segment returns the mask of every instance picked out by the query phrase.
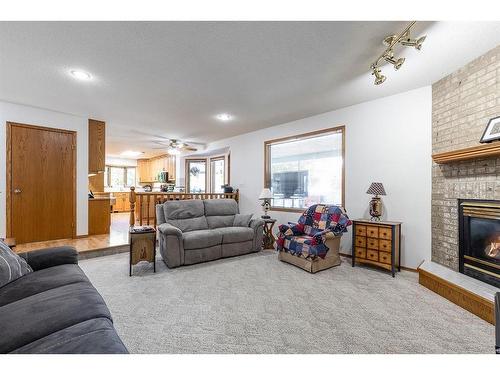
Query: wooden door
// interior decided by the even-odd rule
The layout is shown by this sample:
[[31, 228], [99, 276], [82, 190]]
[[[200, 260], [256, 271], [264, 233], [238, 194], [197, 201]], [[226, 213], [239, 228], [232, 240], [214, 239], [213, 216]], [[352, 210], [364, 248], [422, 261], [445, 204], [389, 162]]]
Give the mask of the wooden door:
[[69, 238], [75, 237], [76, 189], [76, 132], [12, 123], [7, 123], [7, 232], [10, 237], [15, 237], [17, 243], [22, 243]]

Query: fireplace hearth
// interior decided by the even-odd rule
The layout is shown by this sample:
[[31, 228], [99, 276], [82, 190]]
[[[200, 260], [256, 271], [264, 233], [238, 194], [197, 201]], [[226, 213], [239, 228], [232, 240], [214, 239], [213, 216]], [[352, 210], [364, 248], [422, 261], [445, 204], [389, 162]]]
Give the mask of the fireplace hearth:
[[459, 271], [465, 274], [500, 288], [500, 201], [482, 200], [469, 199], [469, 200], [459, 199]]

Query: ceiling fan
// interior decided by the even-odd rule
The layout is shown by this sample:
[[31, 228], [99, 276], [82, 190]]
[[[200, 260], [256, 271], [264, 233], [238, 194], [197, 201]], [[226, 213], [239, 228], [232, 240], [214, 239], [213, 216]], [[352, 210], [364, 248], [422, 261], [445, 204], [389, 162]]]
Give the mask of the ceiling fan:
[[184, 142], [177, 139], [167, 139], [166, 137], [165, 141], [152, 141], [162, 147], [154, 147], [154, 149], [164, 149], [166, 148], [168, 153], [174, 155], [178, 155], [182, 151], [197, 151], [198, 149], [191, 144], [197, 144], [201, 145], [201, 143], [189, 142]]

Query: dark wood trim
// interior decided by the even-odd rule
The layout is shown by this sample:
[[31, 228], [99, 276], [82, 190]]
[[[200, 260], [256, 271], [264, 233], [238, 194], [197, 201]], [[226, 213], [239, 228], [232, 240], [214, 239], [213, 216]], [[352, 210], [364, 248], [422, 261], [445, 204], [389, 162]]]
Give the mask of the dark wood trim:
[[424, 270], [420, 268], [418, 269], [419, 279], [419, 283], [429, 289], [484, 320], [492, 324], [495, 324], [494, 311], [494, 305], [493, 301], [488, 300], [474, 293]]
[[[342, 133], [342, 179], [341, 183], [342, 191], [342, 195], [341, 199], [343, 208], [345, 205], [345, 134], [345, 125], [333, 127], [332, 128], [322, 129], [306, 133], [279, 138], [265, 141], [264, 144], [264, 188], [270, 188], [270, 162], [269, 157], [271, 145], [299, 139], [313, 138], [320, 135], [325, 135], [329, 133]], [[271, 207], [270, 211], [299, 212], [303, 212], [305, 209], [300, 209], [277, 207]]]
[[77, 173], [77, 132], [75, 131], [50, 127], [12, 122], [8, 121], [6, 124], [6, 233], [7, 237], [12, 237], [12, 194], [11, 196], [12, 188], [12, 126], [46, 131], [64, 133], [72, 135], [73, 167], [72, 175], [73, 179], [73, 190], [72, 194], [73, 200], [72, 215], [73, 219], [72, 228], [73, 233], [72, 237], [76, 239], [76, 229], [77, 225], [76, 216], [76, 193], [77, 189], [76, 185]]

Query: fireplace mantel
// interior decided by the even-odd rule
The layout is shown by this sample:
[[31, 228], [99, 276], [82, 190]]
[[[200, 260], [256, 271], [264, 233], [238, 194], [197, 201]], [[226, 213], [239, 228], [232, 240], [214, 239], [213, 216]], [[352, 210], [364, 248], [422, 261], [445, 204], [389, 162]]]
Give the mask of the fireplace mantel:
[[496, 156], [500, 156], [500, 142], [496, 142], [488, 144], [482, 144], [478, 146], [470, 147], [447, 152], [437, 153], [432, 155], [432, 159], [438, 164], [443, 164], [466, 160], [474, 159], [485, 158]]

